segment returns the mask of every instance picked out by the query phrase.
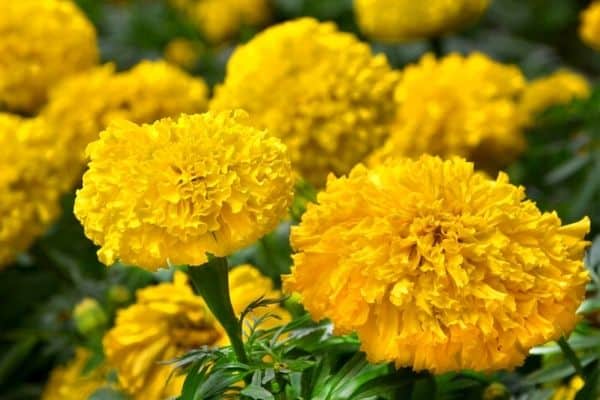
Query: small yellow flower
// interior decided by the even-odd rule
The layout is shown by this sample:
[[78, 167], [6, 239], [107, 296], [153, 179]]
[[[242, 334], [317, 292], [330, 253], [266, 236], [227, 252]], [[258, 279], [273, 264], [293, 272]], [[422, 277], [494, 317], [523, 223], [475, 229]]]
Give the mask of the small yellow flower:
[[246, 113], [239, 110], [195, 115], [183, 115], [175, 120], [167, 118], [150, 125], [138, 125], [125, 121], [116, 122], [100, 135], [100, 139], [88, 146], [89, 168], [83, 178], [83, 188], [78, 191], [75, 203], [75, 214], [84, 226], [86, 235], [101, 247], [97, 255], [104, 264], [110, 265], [117, 260], [152, 270], [172, 264], [200, 265], [207, 261], [207, 253], [222, 257], [252, 243], [277, 226], [291, 202], [293, 185], [292, 171], [285, 147], [279, 140], [252, 126]]
[[[202, 298], [194, 294], [184, 273], [176, 271], [173, 283], [165, 283], [139, 290], [136, 303], [118, 313], [115, 327], [105, 335], [103, 343], [109, 365], [117, 369], [120, 386], [135, 399], [145, 400], [160, 399], [178, 395], [184, 380], [184, 376], [172, 375], [174, 366], [162, 363], [183, 355], [186, 351], [203, 346], [221, 346], [229, 344], [223, 329], [209, 311]], [[228, 279], [234, 312], [238, 315], [253, 301], [261, 297], [280, 297], [280, 292], [274, 291], [271, 280], [262, 276], [255, 268], [248, 265], [233, 268]], [[250, 317], [256, 318], [267, 313], [274, 313], [283, 319], [264, 328], [290, 321], [290, 315], [280, 307], [271, 306], [267, 308], [258, 308]]]
[[419, 63], [405, 68], [395, 92], [396, 117], [390, 129], [390, 136], [386, 143], [370, 157], [370, 164], [375, 165], [392, 157], [417, 157], [423, 154], [432, 154], [444, 157], [460, 156], [475, 162], [478, 167], [494, 171], [512, 161], [526, 146], [522, 131], [526, 121], [518, 105], [518, 99], [525, 86], [525, 79], [517, 67], [500, 64], [477, 52], [465, 57], [457, 54], [452, 54], [438, 60], [431, 54], [425, 55]]
[[170, 41], [167, 45], [164, 51], [164, 56], [165, 60], [173, 64], [181, 67], [185, 69], [191, 69], [197, 64], [200, 56], [200, 51], [199, 44], [190, 40], [182, 38], [177, 38]]
[[76, 305], [73, 311], [73, 319], [79, 332], [85, 335], [95, 332], [104, 327], [108, 323], [108, 318], [105, 312], [97, 300], [89, 297], [86, 297]]
[[237, 48], [229, 61], [225, 83], [216, 89], [216, 94], [210, 105], [212, 109], [242, 108], [247, 111], [259, 126], [267, 128], [287, 145], [293, 164], [303, 177], [318, 186], [322, 186], [329, 172], [340, 174], [347, 172], [375, 148], [382, 144], [388, 132], [387, 126], [393, 117], [394, 106], [391, 100], [397, 74], [391, 70], [384, 55], [373, 55], [368, 45], [359, 41], [352, 34], [339, 32], [333, 23], [320, 23], [313, 19], [305, 18], [270, 27], [246, 44]]
[[38, 236], [42, 234], [60, 213], [59, 198], [65, 187], [65, 178], [62, 170], [64, 151], [54, 143], [55, 137], [52, 130], [43, 119], [24, 119], [14, 115], [0, 113], [0, 185], [0, 268], [10, 264], [19, 253], [26, 250]]
[[175, 117], [182, 113], [193, 113], [206, 111], [207, 105], [208, 88], [201, 78], [194, 78], [178, 68], [162, 61], [143, 61], [129, 71], [116, 73], [111, 63], [63, 81], [52, 90], [48, 105], [42, 110], [42, 114], [55, 128], [57, 132], [56, 139], [63, 148], [69, 149], [66, 170], [72, 174], [71, 182], [79, 179], [86, 161], [85, 150], [87, 144], [98, 139], [98, 135], [113, 120], [124, 119], [139, 123], [150, 123], [165, 117]]
[[46, 101], [47, 90], [61, 79], [91, 67], [98, 62], [98, 52], [94, 27], [71, 0], [5, 0], [0, 2], [0, 53], [2, 57], [0, 64], [0, 109], [32, 112]]
[[354, 0], [355, 11], [358, 24], [362, 31], [368, 36], [382, 41], [393, 42], [419, 39], [440, 35], [457, 30], [477, 20], [486, 10], [490, 2], [489, 0], [429, 0], [425, 1], [405, 0]]
[[106, 380], [106, 368], [101, 366], [86, 373], [84, 371], [92, 353], [83, 348], [78, 348], [75, 353], [75, 357], [67, 365], [54, 368], [45, 387], [41, 397], [42, 400], [86, 400], [95, 392], [103, 387], [109, 386]]
[[589, 96], [590, 92], [589, 84], [584, 76], [576, 73], [565, 70], [560, 70], [548, 76], [537, 79], [528, 84], [523, 93], [521, 100], [521, 106], [525, 115], [531, 120], [539, 113], [552, 106], [568, 103], [577, 98], [585, 98]]
[[593, 1], [581, 14], [581, 21], [579, 29], [579, 36], [584, 43], [595, 50], [600, 51], [600, 1]]
[[562, 386], [558, 388], [552, 396], [552, 400], [575, 400], [577, 393], [585, 386], [585, 382], [580, 376], [576, 375], [570, 381], [568, 385]]
[[326, 190], [318, 195], [318, 203], [309, 205], [300, 225], [292, 229], [291, 242], [296, 251], [291, 275], [284, 277], [284, 290], [299, 293], [303, 304], [315, 320], [331, 318], [338, 333], [356, 331], [371, 362], [394, 361], [397, 366], [440, 373], [465, 369], [485, 371], [514, 368], [522, 363], [531, 347], [556, 339], [572, 330], [578, 319], [575, 313], [583, 299], [588, 278], [582, 259], [587, 242], [582, 239], [590, 228], [589, 218], [563, 227], [557, 213], [542, 213], [532, 201], [526, 200], [524, 188], [511, 185], [503, 172], [494, 180], [474, 170], [473, 164], [458, 158], [446, 161], [430, 156], [423, 156], [417, 160], [400, 159], [369, 169], [359, 164], [347, 177], [329, 179]]

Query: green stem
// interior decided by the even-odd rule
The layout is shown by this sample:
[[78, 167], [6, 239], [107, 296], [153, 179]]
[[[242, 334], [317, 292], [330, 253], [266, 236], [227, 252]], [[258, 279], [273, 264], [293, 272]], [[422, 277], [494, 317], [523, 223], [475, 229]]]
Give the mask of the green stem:
[[562, 352], [565, 357], [572, 365], [579, 376], [583, 377], [583, 368], [581, 363], [579, 359], [563, 335], [557, 342]]
[[438, 58], [440, 58], [444, 55], [443, 42], [442, 38], [440, 36], [436, 36], [431, 38], [430, 39], [430, 44], [431, 50], [435, 55]]
[[203, 298], [211, 311], [223, 327], [229, 338], [238, 360], [242, 363], [248, 362], [242, 339], [242, 327], [233, 309], [230, 297], [228, 278], [228, 266], [226, 258], [218, 257], [211, 257], [208, 262], [200, 266], [190, 266], [188, 270], [188, 274], [196, 290]]

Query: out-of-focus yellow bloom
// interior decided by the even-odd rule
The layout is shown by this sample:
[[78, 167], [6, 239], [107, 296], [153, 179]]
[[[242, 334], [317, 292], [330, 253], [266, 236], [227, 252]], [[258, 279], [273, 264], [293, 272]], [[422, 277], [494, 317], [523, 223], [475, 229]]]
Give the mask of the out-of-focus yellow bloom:
[[76, 305], [73, 311], [73, 319], [79, 332], [85, 335], [95, 332], [104, 327], [105, 327], [108, 321], [107, 315], [97, 300], [89, 297], [86, 297]]
[[425, 1], [407, 0], [354, 0], [355, 11], [358, 24], [363, 33], [378, 40], [390, 42], [413, 40], [436, 36], [457, 30], [475, 21], [482, 15], [489, 5], [490, 0], [429, 0]]
[[552, 106], [556, 105], [565, 104], [577, 98], [585, 98], [589, 96], [590, 90], [589, 84], [585, 77], [579, 74], [565, 70], [560, 70], [548, 76], [537, 79], [528, 84], [523, 93], [521, 100], [521, 106], [525, 115], [529, 118], [530, 122], [537, 114]]
[[581, 14], [581, 21], [579, 29], [579, 35], [583, 42], [595, 50], [600, 51], [600, 1], [593, 1]]
[[525, 86], [525, 79], [517, 67], [500, 64], [479, 53], [475, 53], [465, 57], [454, 53], [438, 60], [431, 54], [425, 55], [418, 64], [407, 66], [395, 91], [396, 117], [391, 127], [390, 136], [385, 145], [371, 156], [369, 161], [373, 166], [391, 157], [407, 156], [413, 158], [427, 153], [445, 157], [458, 155], [474, 162], [478, 166], [492, 171], [511, 162], [526, 146], [522, 131], [526, 121], [517, 102]]
[[[202, 298], [194, 294], [184, 273], [176, 271], [173, 283], [164, 283], [137, 291], [137, 303], [118, 313], [115, 326], [104, 338], [104, 347], [109, 365], [117, 369], [120, 386], [135, 399], [162, 399], [180, 394], [184, 376], [172, 375], [173, 369], [172, 365], [160, 363], [183, 355], [186, 351], [203, 346], [219, 346], [228, 344], [228, 339], [223, 329], [209, 311]], [[252, 266], [245, 265], [234, 268], [230, 273], [229, 281], [232, 301], [235, 311], [238, 315], [253, 301], [263, 296], [279, 297], [281, 293], [273, 291], [271, 280], [260, 275]], [[282, 323], [290, 320], [289, 313], [279, 307], [272, 306], [255, 310], [255, 317], [271, 312], [282, 317]]]
[[293, 164], [303, 177], [318, 186], [322, 186], [329, 171], [339, 174], [348, 172], [355, 164], [383, 142], [388, 132], [387, 127], [394, 114], [392, 95], [398, 75], [390, 69], [385, 56], [372, 54], [368, 45], [359, 41], [351, 34], [339, 32], [333, 23], [320, 23], [313, 19], [305, 18], [281, 24], [266, 30], [235, 51], [228, 63], [225, 83], [216, 89], [216, 94], [210, 105], [212, 109], [242, 108], [249, 112], [254, 121], [280, 138], [287, 145]]
[[200, 56], [200, 51], [199, 44], [190, 40], [182, 38], [177, 38], [170, 41], [167, 45], [164, 51], [164, 57], [166, 61], [186, 69], [191, 69], [197, 64]]
[[394, 361], [397, 366], [440, 373], [465, 369], [489, 371], [515, 367], [522, 363], [530, 348], [569, 333], [577, 322], [576, 311], [583, 299], [588, 278], [582, 259], [587, 242], [582, 239], [590, 228], [589, 218], [563, 227], [557, 213], [541, 213], [532, 201], [526, 200], [524, 188], [511, 185], [503, 172], [494, 180], [474, 170], [473, 164], [458, 158], [446, 161], [430, 156], [423, 156], [417, 160], [397, 159], [369, 170], [359, 164], [346, 178], [330, 178], [325, 191], [319, 194], [318, 203], [309, 205], [300, 225], [292, 229], [291, 241], [296, 252], [291, 275], [284, 277], [285, 291], [299, 293], [303, 304], [315, 320], [331, 318], [338, 333], [356, 331], [371, 362]]
[[582, 389], [586, 382], [579, 376], [574, 376], [569, 382], [568, 386], [562, 386], [558, 388], [552, 396], [552, 400], [575, 400], [578, 392]]
[[292, 201], [293, 175], [285, 147], [279, 140], [252, 126], [247, 114], [242, 111], [225, 111], [194, 115], [183, 115], [175, 120], [167, 118], [150, 125], [138, 125], [125, 121], [116, 122], [100, 135], [100, 139], [88, 146], [89, 168], [83, 178], [83, 188], [78, 191], [75, 203], [75, 214], [84, 226], [86, 235], [101, 247], [97, 255], [104, 264], [110, 265], [117, 260], [152, 270], [171, 264], [200, 265], [207, 261], [207, 253], [222, 257], [252, 243], [277, 226]]
[[94, 27], [70, 0], [8, 0], [0, 2], [0, 68], [0, 109], [19, 111], [35, 111], [46, 99], [47, 90], [61, 79], [95, 65], [98, 61], [98, 52]]
[[86, 400], [95, 392], [108, 384], [106, 380], [106, 369], [102, 366], [94, 369], [86, 373], [84, 371], [92, 353], [83, 348], [77, 348], [75, 354], [75, 358], [66, 365], [54, 368], [45, 387], [41, 397], [42, 400]]
[[73, 175], [71, 181], [79, 179], [86, 160], [85, 151], [87, 144], [97, 139], [100, 132], [112, 121], [122, 119], [138, 123], [150, 123], [165, 117], [175, 117], [182, 113], [204, 112], [207, 107], [208, 88], [201, 78], [194, 78], [178, 68], [163, 61], [143, 61], [129, 71], [115, 74], [114, 65], [108, 64], [71, 78], [56, 86], [51, 92], [48, 105], [42, 110], [42, 114], [57, 130], [56, 140], [61, 142], [61, 147], [69, 149], [67, 170]]
[[21, 252], [27, 249], [38, 236], [42, 234], [59, 213], [59, 198], [65, 186], [62, 168], [64, 153], [54, 142], [53, 132], [43, 119], [25, 119], [9, 114], [0, 114], [0, 185], [0, 267], [8, 265]]
[[267, 23], [271, 17], [271, 10], [269, 4], [269, 0], [170, 0], [174, 7], [184, 12], [188, 17], [198, 28], [211, 43], [220, 43], [237, 35], [244, 26], [260, 27]]

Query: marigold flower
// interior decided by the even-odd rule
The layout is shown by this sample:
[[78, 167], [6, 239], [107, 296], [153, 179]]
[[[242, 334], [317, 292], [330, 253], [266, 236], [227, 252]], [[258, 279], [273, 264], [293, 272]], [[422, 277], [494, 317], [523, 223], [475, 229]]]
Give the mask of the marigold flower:
[[170, 41], [167, 45], [164, 51], [164, 57], [166, 61], [185, 69], [191, 69], [198, 63], [200, 56], [200, 51], [201, 49], [199, 43], [183, 38], [177, 38]]
[[42, 400], [79, 400], [88, 399], [95, 392], [105, 386], [109, 386], [106, 380], [106, 369], [102, 366], [85, 373], [83, 373], [90, 358], [91, 354], [86, 348], [77, 348], [74, 359], [64, 366], [59, 366], [53, 369], [41, 397]]
[[100, 139], [88, 146], [89, 168], [83, 178], [83, 188], [78, 191], [75, 203], [75, 214], [84, 226], [86, 235], [101, 247], [97, 255], [104, 264], [110, 265], [117, 260], [149, 269], [164, 267], [169, 263], [199, 265], [207, 261], [207, 253], [222, 257], [253, 242], [277, 226], [291, 202], [293, 182], [291, 167], [283, 143], [249, 124], [248, 115], [240, 110], [196, 115], [182, 115], [176, 120], [167, 118], [150, 125], [138, 125], [125, 121], [117, 121], [100, 135]]
[[511, 185], [503, 172], [494, 180], [474, 170], [473, 164], [457, 158], [447, 161], [431, 156], [422, 156], [418, 160], [400, 159], [369, 169], [359, 164], [347, 177], [329, 179], [326, 190], [318, 195], [318, 204], [310, 204], [300, 225], [292, 229], [291, 241], [296, 252], [291, 275], [284, 277], [284, 290], [299, 293], [303, 304], [315, 320], [331, 318], [338, 333], [356, 331], [371, 362], [394, 361], [398, 367], [410, 366], [416, 370], [430, 370], [436, 373], [466, 369], [489, 371], [515, 367], [523, 362], [531, 347], [556, 339], [572, 330], [577, 322], [576, 311], [584, 296], [588, 276], [581, 259], [587, 243], [582, 239], [589, 230], [589, 218], [563, 227], [556, 213], [542, 213], [532, 201], [526, 200], [523, 188]]
[[271, 9], [269, 5], [269, 0], [171, 0], [172, 5], [183, 12], [198, 28], [204, 35], [209, 42], [216, 43], [221, 43], [239, 34], [241, 30], [244, 26], [260, 27], [267, 23], [271, 18]]
[[582, 12], [580, 16], [581, 20], [579, 31], [579, 36], [584, 43], [595, 50], [600, 51], [600, 1], [594, 1], [584, 10]]
[[[184, 380], [183, 376], [173, 375], [173, 365], [160, 363], [183, 355], [186, 351], [203, 346], [222, 346], [228, 344], [228, 339], [223, 329], [209, 311], [202, 298], [194, 294], [184, 273], [176, 271], [173, 283], [165, 283], [138, 290], [136, 303], [118, 313], [115, 327], [107, 333], [103, 341], [106, 356], [109, 364], [116, 369], [121, 387], [135, 399], [160, 399], [178, 395]], [[245, 265], [233, 268], [229, 277], [232, 301], [236, 314], [239, 314], [253, 301], [263, 296], [277, 297], [281, 294], [273, 290], [273, 284], [269, 279], [262, 276], [254, 267]], [[272, 306], [255, 310], [255, 317], [271, 312], [282, 317], [281, 323], [289, 321], [291, 315], [279, 307]]]
[[0, 1], [0, 53], [2, 57], [0, 64], [0, 109], [19, 111], [34, 111], [45, 101], [48, 88], [59, 80], [95, 65], [98, 61], [98, 52], [94, 27], [70, 0], [19, 0], [17, 1]]
[[585, 77], [579, 74], [565, 70], [560, 70], [548, 76], [537, 79], [528, 84], [523, 93], [521, 100], [521, 106], [525, 115], [531, 120], [539, 113], [552, 106], [556, 105], [565, 104], [577, 98], [585, 98], [589, 96], [590, 92], [589, 84]]
[[431, 0], [425, 1], [403, 0], [355, 0], [354, 5], [357, 21], [360, 28], [366, 35], [381, 41], [391, 42], [412, 40], [441, 35], [456, 30], [477, 20], [488, 7], [490, 0]]
[[287, 145], [292, 162], [303, 177], [316, 185], [323, 185], [329, 171], [339, 174], [348, 172], [354, 165], [384, 141], [388, 131], [387, 126], [393, 117], [394, 109], [391, 99], [397, 76], [390, 68], [384, 55], [373, 56], [368, 45], [359, 41], [352, 34], [339, 32], [333, 23], [320, 23], [313, 19], [304, 18], [269, 28], [246, 44], [238, 47], [228, 63], [225, 83], [216, 89], [216, 94], [210, 105], [212, 109], [242, 108], [249, 112], [258, 125], [267, 128]]
[[100, 132], [113, 120], [123, 119], [138, 123], [150, 123], [165, 117], [175, 117], [182, 113], [204, 112], [207, 107], [208, 88], [201, 78], [194, 78], [178, 68], [163, 61], [143, 61], [130, 70], [122, 73], [115, 73], [114, 65], [108, 64], [94, 69], [66, 80], [54, 88], [51, 92], [48, 105], [42, 110], [42, 114], [60, 133], [57, 137], [63, 148], [68, 148], [70, 158], [65, 169], [71, 172], [73, 181], [81, 177], [81, 172], [85, 163], [85, 147], [91, 142], [97, 139]]
[[42, 234], [60, 213], [59, 198], [65, 187], [61, 169], [63, 153], [53, 142], [54, 134], [43, 119], [24, 119], [14, 115], [0, 113], [0, 146], [3, 150], [0, 154], [0, 268], [10, 264], [19, 253], [27, 249], [38, 236]]
[[445, 157], [458, 155], [475, 162], [477, 166], [493, 171], [513, 160], [526, 147], [522, 129], [526, 121], [519, 107], [518, 98], [525, 86], [525, 79], [517, 67], [500, 64], [479, 53], [474, 53], [465, 57], [454, 53], [438, 60], [431, 54], [425, 55], [418, 64], [407, 66], [395, 91], [396, 117], [390, 129], [390, 136], [384, 146], [376, 151], [369, 161], [373, 166], [391, 157], [416, 157], [426, 153]]

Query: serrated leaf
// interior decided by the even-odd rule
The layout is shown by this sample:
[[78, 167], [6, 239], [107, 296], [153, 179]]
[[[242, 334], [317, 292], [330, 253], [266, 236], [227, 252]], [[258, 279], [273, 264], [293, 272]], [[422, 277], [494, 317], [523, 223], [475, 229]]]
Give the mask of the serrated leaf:
[[242, 389], [240, 393], [255, 400], [273, 400], [275, 399], [272, 393], [260, 386], [256, 385], [250, 385]]

